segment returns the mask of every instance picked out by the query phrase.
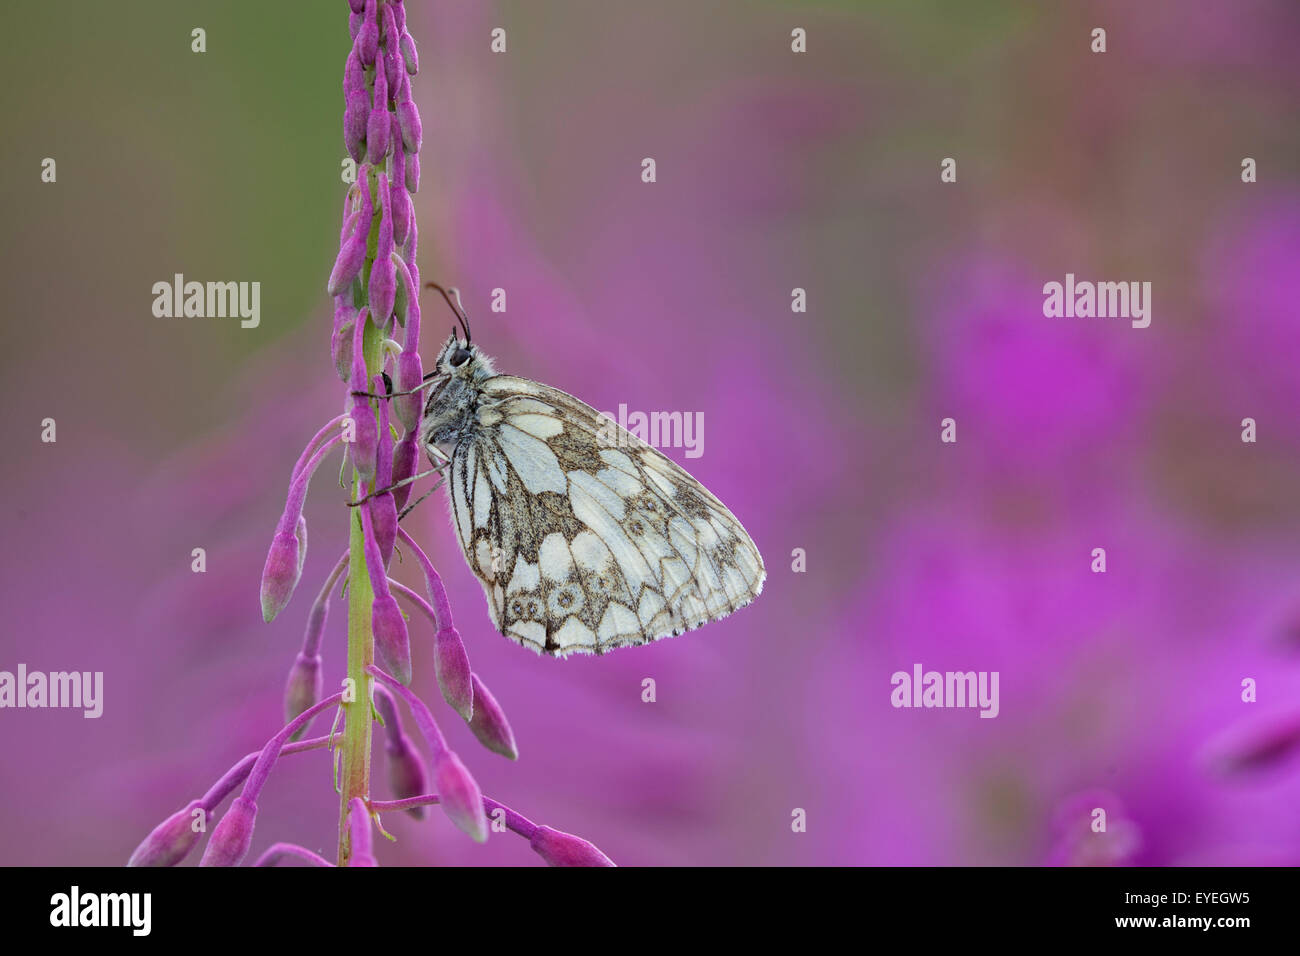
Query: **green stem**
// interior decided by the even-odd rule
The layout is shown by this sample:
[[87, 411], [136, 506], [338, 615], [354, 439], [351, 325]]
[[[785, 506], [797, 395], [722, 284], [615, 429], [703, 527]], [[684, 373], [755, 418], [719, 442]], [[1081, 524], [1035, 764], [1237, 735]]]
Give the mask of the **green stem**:
[[[342, 766], [338, 858], [338, 866], [346, 866], [351, 856], [348, 822], [349, 807], [354, 797], [369, 801], [372, 733], [372, 678], [365, 669], [374, 662], [374, 641], [372, 629], [372, 611], [374, 596], [364, 555], [364, 534], [358, 508], [350, 508], [348, 599], [348, 650], [347, 673], [355, 692], [355, 700], [344, 705], [346, 719], [342, 745]], [[367, 384], [382, 364], [382, 332], [368, 319], [364, 334], [363, 352], [367, 371]], [[353, 473], [353, 488], [356, 501], [372, 490]], [[376, 204], [371, 243], [378, 228], [379, 209]]]
[[[373, 660], [373, 641], [371, 611], [374, 598], [364, 558], [364, 539], [358, 510], [352, 508], [350, 538], [348, 628], [348, 659], [347, 674], [355, 691], [355, 700], [344, 704], [346, 721], [342, 746], [342, 768], [338, 860], [339, 867], [347, 865], [351, 851], [348, 839], [347, 813], [353, 797], [368, 799], [371, 756], [371, 676], [364, 670]], [[365, 493], [364, 485], [357, 482], [358, 496]]]

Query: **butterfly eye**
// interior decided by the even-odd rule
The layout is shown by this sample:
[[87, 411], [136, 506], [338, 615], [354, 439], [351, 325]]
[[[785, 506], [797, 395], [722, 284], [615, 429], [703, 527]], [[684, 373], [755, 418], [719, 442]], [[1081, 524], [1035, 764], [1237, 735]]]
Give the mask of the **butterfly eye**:
[[458, 348], [451, 356], [449, 360], [452, 367], [461, 367], [471, 358], [471, 354], [470, 350], [463, 348]]

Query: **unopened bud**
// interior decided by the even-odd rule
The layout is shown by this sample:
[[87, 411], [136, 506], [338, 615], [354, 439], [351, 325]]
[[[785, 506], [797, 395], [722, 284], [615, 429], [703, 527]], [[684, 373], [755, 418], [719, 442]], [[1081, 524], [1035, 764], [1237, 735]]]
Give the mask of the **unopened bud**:
[[237, 866], [246, 856], [250, 846], [256, 818], [257, 808], [254, 802], [241, 795], [233, 800], [231, 806], [213, 831], [200, 863], [204, 867], [214, 866], [218, 867]]

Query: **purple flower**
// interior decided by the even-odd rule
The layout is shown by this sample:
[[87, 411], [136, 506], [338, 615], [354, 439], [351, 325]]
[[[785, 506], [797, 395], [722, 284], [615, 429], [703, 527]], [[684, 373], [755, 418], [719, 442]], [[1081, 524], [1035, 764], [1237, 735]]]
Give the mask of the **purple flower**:
[[383, 11], [382, 35], [384, 39], [384, 48], [381, 58], [383, 65], [382, 73], [390, 90], [396, 92], [404, 67], [400, 46], [400, 36], [396, 23], [393, 4], [384, 4]]
[[[296, 531], [292, 533], [279, 531], [275, 534], [263, 569], [261, 591], [261, 602], [264, 620], [270, 623], [288, 603], [301, 575], [303, 551], [302, 538]], [[296, 529], [305, 530], [305, 522], [299, 515]]]
[[352, 220], [354, 227], [350, 235], [342, 244], [327, 284], [327, 292], [333, 296], [340, 296], [359, 274], [365, 262], [367, 237], [370, 225], [368, 187], [365, 187], [367, 202]]
[[481, 792], [473, 778], [460, 760], [449, 748], [431, 713], [423, 702], [394, 678], [372, 666], [366, 669], [381, 680], [406, 701], [420, 731], [433, 751], [433, 770], [440, 803], [451, 821], [479, 843], [487, 839], [487, 826]]
[[[309, 708], [319, 700], [322, 688], [321, 659], [320, 655], [308, 656], [301, 652], [297, 656], [286, 683], [285, 696], [285, 712], [286, 720], [291, 720]], [[298, 734], [305, 732], [307, 728], [303, 726]]]
[[[438, 802], [452, 821], [479, 843], [488, 838], [487, 809], [505, 813], [508, 827], [528, 839], [549, 861], [609, 861], [585, 840], [535, 825], [512, 810], [484, 798], [471, 772], [447, 744], [427, 706], [405, 686], [413, 679], [408, 625], [394, 594], [410, 601], [430, 621], [435, 672], [443, 695], [486, 747], [513, 759], [517, 755], [513, 734], [501, 708], [472, 670], [442, 582], [427, 555], [398, 524], [398, 510], [406, 505], [419, 461], [423, 371], [420, 348], [418, 228], [410, 195], [418, 185], [421, 126], [408, 81], [418, 62], [402, 6], [395, 0], [350, 0], [353, 44], [343, 68], [344, 145], [358, 163], [357, 180], [344, 197], [336, 257], [325, 288], [334, 301], [330, 356], [345, 387], [345, 412], [328, 421], [307, 443], [292, 470], [285, 506], [274, 531], [261, 578], [262, 615], [269, 623], [286, 607], [302, 575], [308, 540], [303, 508], [311, 477], [336, 444], [347, 442], [345, 474], [348, 548], [333, 566], [308, 613], [302, 642], [283, 687], [286, 723], [260, 750], [241, 759], [204, 794], [161, 822], [132, 853], [130, 865], [173, 865], [185, 858], [220, 805], [243, 785], [211, 832], [200, 865], [233, 866], [245, 861], [251, 845], [261, 793], [282, 755], [329, 747], [339, 756], [335, 779], [341, 792], [338, 865], [375, 866], [372, 815], [399, 807], [421, 817], [424, 806]], [[334, 589], [348, 595], [347, 689], [322, 700], [322, 647]], [[370, 763], [373, 729], [371, 700], [384, 728], [388, 776], [395, 801], [377, 802], [371, 798]], [[423, 569], [429, 601], [387, 576], [399, 534]], [[254, 863], [269, 867], [289, 858], [319, 867], [331, 865], [324, 857], [296, 843], [275, 842]], [[430, 773], [402, 726], [392, 694], [401, 695], [432, 752]], [[317, 714], [339, 706], [330, 735], [300, 741]], [[405, 328], [401, 345], [393, 340], [396, 324]], [[438, 792], [427, 793], [430, 775]]]
[[[148, 835], [132, 854], [127, 865], [131, 867], [168, 867], [176, 864], [186, 857], [197, 843], [201, 832], [205, 831], [211, 815], [198, 800], [194, 800], [165, 820]], [[195, 822], [203, 820], [202, 829], [195, 829]]]
[[488, 826], [482, 803], [482, 795], [476, 783], [456, 754], [448, 750], [435, 757], [434, 766], [435, 784], [444, 810], [453, 823], [477, 842], [485, 842], [488, 836]]
[[453, 627], [442, 627], [434, 635], [434, 657], [437, 680], [447, 702], [467, 720], [472, 719], [475, 701], [471, 681], [471, 673], [469, 659], [459, 632]]
[[[409, 738], [404, 731], [392, 697], [382, 685], [376, 685], [373, 700], [384, 724], [389, 785], [396, 799], [412, 798], [424, 793], [427, 788], [427, 776], [424, 765]], [[408, 811], [413, 817], [422, 818], [424, 814], [422, 806], [415, 806]]]
[[[412, 206], [405, 184], [405, 151], [397, 148], [393, 153], [393, 173], [390, 183], [390, 190], [392, 195], [393, 215], [394, 241], [398, 247], [404, 245], [409, 235], [412, 215]], [[395, 142], [400, 135], [400, 127], [396, 116], [391, 114], [390, 128]], [[416, 298], [419, 290], [407, 284], [405, 291], [408, 300]], [[405, 265], [399, 257], [395, 257], [400, 271]], [[404, 324], [405, 309], [398, 320]]]
[[360, 508], [364, 537], [365, 560], [374, 595], [372, 614], [372, 624], [376, 654], [386, 670], [404, 684], [409, 684], [412, 676], [409, 640], [405, 619], [390, 591], [386, 570], [374, 532], [369, 508]]
[[591, 843], [577, 836], [545, 826], [538, 826], [530, 841], [530, 846], [552, 867], [597, 866], [610, 867], [616, 865], [607, 856]]
[[418, 54], [413, 40], [410, 34], [404, 31], [400, 38], [399, 45], [407, 73], [413, 75], [418, 73], [419, 65]]
[[379, 179], [382, 208], [377, 248], [369, 279], [370, 310], [372, 318], [382, 327], [393, 312], [396, 294], [396, 270], [391, 258], [394, 251], [392, 210], [388, 176], [381, 172]]
[[[309, 613], [302, 648], [290, 671], [285, 690], [285, 719], [290, 722], [317, 703], [321, 697], [322, 683], [320, 645], [329, 610], [331, 592], [346, 569], [348, 556], [346, 552], [339, 560], [323, 585]], [[295, 735], [294, 739], [306, 731], [308, 725], [304, 724]]]
[[404, 324], [405, 334], [403, 347], [396, 361], [396, 391], [407, 393], [392, 399], [396, 416], [405, 430], [413, 451], [417, 448], [418, 429], [423, 407], [422, 394], [414, 391], [423, 381], [422, 359], [418, 350], [421, 327], [421, 314], [418, 298], [418, 286], [403, 260], [397, 258], [401, 263], [398, 274], [405, 288], [410, 290]]
[[[418, 463], [418, 434], [412, 428], [394, 447], [392, 472], [394, 484], [400, 483], [413, 476]], [[406, 504], [411, 492], [412, 484], [404, 484], [393, 492], [395, 506], [400, 511]]]
[[350, 802], [348, 818], [348, 831], [351, 850], [350, 866], [375, 867], [379, 865], [373, 854], [373, 837], [371, 829], [370, 812], [362, 798], [356, 797]]
[[404, 161], [405, 179], [406, 190], [411, 193], [417, 193], [419, 189], [420, 179], [420, 162], [418, 153], [408, 153]]
[[350, 380], [352, 365], [352, 351], [357, 311], [352, 305], [352, 294], [350, 289], [343, 294], [335, 296], [334, 323], [331, 338], [331, 353], [337, 374], [341, 381], [347, 384]]
[[247, 854], [250, 847], [258, 808], [254, 801], [241, 795], [234, 800], [230, 808], [213, 831], [200, 863], [203, 867], [218, 867], [237, 866]]
[[356, 320], [353, 347], [353, 372], [351, 382], [353, 389], [351, 417], [354, 430], [354, 437], [350, 451], [350, 459], [362, 482], [372, 482], [375, 474], [378, 431], [375, 415], [370, 406], [370, 400], [365, 397], [368, 387], [364, 349], [364, 335], [369, 313], [364, 308]]
[[377, 13], [376, 0], [366, 0], [362, 21], [355, 39], [355, 48], [364, 67], [370, 67], [374, 65], [378, 54], [379, 32], [376, 13]]
[[473, 697], [473, 712], [469, 724], [470, 728], [476, 737], [487, 749], [513, 760], [518, 759], [518, 751], [511, 728], [502, 709], [478, 676], [475, 673], [472, 677]]
[[368, 115], [366, 131], [367, 161], [371, 164], [377, 164], [383, 161], [390, 148], [391, 116], [387, 108], [388, 98], [388, 89], [384, 71], [380, 70], [375, 75], [372, 106]]
[[[392, 491], [381, 491], [372, 497], [365, 507], [369, 510], [383, 566], [387, 568], [391, 560], [396, 538], [398, 517], [396, 504]], [[379, 435], [376, 454], [375, 488], [388, 489], [393, 482], [393, 462], [394, 446], [390, 426], [388, 401], [380, 402], [379, 417]], [[377, 389], [383, 389], [382, 376], [375, 379]]]
[[414, 154], [420, 150], [422, 143], [422, 127], [418, 110], [414, 102], [408, 98], [399, 103], [396, 111], [401, 131], [403, 147], [408, 154]]
[[360, 163], [365, 153], [362, 148], [365, 141], [369, 124], [370, 108], [369, 96], [364, 89], [347, 92], [343, 122], [344, 145], [353, 160]]

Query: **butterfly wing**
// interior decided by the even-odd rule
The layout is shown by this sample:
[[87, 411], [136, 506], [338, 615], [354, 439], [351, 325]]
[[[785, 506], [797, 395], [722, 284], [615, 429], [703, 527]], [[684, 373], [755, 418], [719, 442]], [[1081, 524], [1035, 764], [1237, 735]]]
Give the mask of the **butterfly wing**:
[[495, 376], [485, 381], [476, 437], [457, 446], [452, 461], [451, 498], [454, 521], [468, 563], [484, 587], [494, 624], [502, 634], [534, 650], [557, 656], [575, 652], [600, 654], [614, 647], [640, 644], [683, 632], [733, 613], [759, 595], [766, 574], [761, 555], [741, 524], [724, 505], [679, 465], [573, 396], [553, 388], [512, 376]]

